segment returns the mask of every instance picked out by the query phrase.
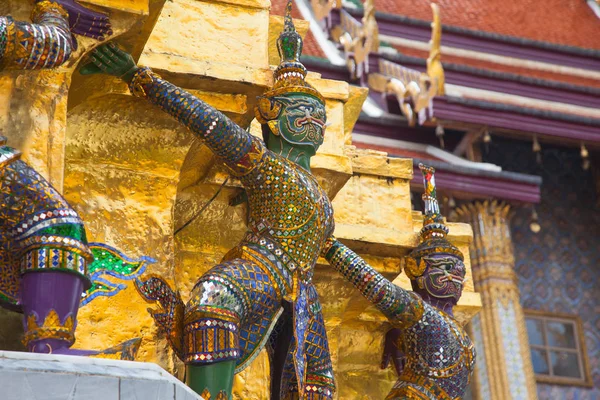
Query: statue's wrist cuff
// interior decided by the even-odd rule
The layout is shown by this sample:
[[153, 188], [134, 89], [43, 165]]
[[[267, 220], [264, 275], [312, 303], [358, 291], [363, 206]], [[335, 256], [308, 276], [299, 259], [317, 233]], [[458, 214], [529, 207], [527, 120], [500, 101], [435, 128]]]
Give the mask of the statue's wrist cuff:
[[[129, 84], [129, 88], [132, 94], [137, 97], [147, 97], [147, 92], [146, 87], [152, 84], [155, 79], [161, 78], [150, 69], [151, 68], [146, 67], [138, 68], [137, 65], [134, 73]], [[133, 68], [121, 76], [123, 78], [133, 70], [135, 69]]]

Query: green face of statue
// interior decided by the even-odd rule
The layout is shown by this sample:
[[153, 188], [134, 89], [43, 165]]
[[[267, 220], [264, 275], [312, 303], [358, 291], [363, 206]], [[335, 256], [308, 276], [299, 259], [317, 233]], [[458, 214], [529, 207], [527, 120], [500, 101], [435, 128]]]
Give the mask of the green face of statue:
[[310, 156], [314, 155], [319, 147], [323, 143], [326, 120], [326, 114], [325, 105], [317, 98], [308, 94], [302, 93], [290, 93], [276, 97], [273, 99], [282, 105], [282, 109], [277, 119], [268, 122], [269, 127], [274, 135], [279, 136], [288, 144], [292, 147], [300, 147]]

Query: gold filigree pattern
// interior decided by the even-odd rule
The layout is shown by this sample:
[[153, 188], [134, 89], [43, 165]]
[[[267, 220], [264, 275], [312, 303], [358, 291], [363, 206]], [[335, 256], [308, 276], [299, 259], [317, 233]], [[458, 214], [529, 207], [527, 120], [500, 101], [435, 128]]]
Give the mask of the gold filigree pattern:
[[38, 324], [38, 318], [36, 314], [30, 314], [27, 318], [27, 330], [22, 341], [27, 349], [31, 343], [38, 340], [47, 339], [59, 339], [67, 341], [71, 345], [75, 342], [74, 329], [74, 320], [72, 316], [68, 316], [62, 324], [58, 314], [53, 308], [45, 318], [42, 324]]
[[50, 13], [59, 15], [66, 20], [67, 20], [69, 16], [66, 10], [56, 2], [52, 2], [47, 0], [44, 0], [37, 3], [33, 9], [31, 14], [31, 18], [34, 22], [40, 19], [44, 13]]

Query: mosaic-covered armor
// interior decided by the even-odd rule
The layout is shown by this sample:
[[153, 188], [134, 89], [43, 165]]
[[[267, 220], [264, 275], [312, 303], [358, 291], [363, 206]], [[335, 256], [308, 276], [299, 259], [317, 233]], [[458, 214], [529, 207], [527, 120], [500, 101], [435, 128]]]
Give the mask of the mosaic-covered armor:
[[70, 57], [73, 47], [73, 40], [69, 28], [68, 15], [64, 8], [56, 3], [48, 1], [41, 1], [36, 4], [32, 13], [33, 24], [15, 21], [9, 16], [0, 16], [0, 69], [34, 69], [51, 68], [61, 65]]
[[388, 318], [394, 328], [391, 336], [398, 353], [404, 354], [403, 360], [398, 360], [399, 379], [386, 399], [416, 399], [449, 400], [462, 398], [474, 368], [475, 356], [474, 346], [462, 328], [452, 317], [452, 306], [456, 304], [462, 291], [465, 272], [462, 253], [445, 239], [448, 229], [443, 225], [436, 198], [432, 168], [420, 166], [424, 174], [425, 186], [425, 222], [421, 234], [423, 241], [406, 259], [406, 272], [413, 283], [414, 293], [396, 286], [372, 268], [359, 256], [334, 238], [328, 239], [324, 252], [325, 257], [333, 267], [349, 281]]
[[108, 16], [88, 9], [76, 3], [72, 0], [36, 0], [32, 13], [33, 24], [14, 20], [9, 16], [0, 16], [0, 70], [5, 69], [33, 70], [38, 69], [48, 69], [60, 66], [70, 58], [72, 51], [76, 49], [77, 43], [71, 33], [79, 34], [101, 40], [112, 33]]
[[100, 47], [93, 56], [94, 66], [84, 66], [81, 73], [107, 72], [129, 81], [131, 93], [153, 103], [188, 127], [241, 182], [245, 189], [249, 207], [249, 229], [242, 241], [225, 256], [222, 262], [200, 277], [187, 304], [158, 276], [137, 284], [141, 293], [148, 301], [158, 301], [164, 309], [153, 312], [154, 319], [166, 333], [172, 347], [187, 366], [187, 383], [206, 398], [230, 399], [233, 374], [245, 368], [266, 344], [284, 308], [288, 309], [294, 334], [290, 346], [283, 349], [285, 362], [281, 369], [281, 386], [275, 390], [278, 399], [331, 399], [335, 390], [327, 339], [320, 305], [312, 280], [315, 265], [325, 241], [334, 230], [333, 212], [329, 199], [310, 172], [309, 161], [323, 141], [326, 115], [324, 98], [304, 80], [307, 72], [299, 60], [303, 42], [292, 24], [290, 0], [285, 20], [285, 28], [278, 41], [282, 62], [275, 72], [275, 86], [259, 98], [256, 115], [263, 128], [265, 142], [238, 126], [217, 110], [183, 90], [165, 81], [146, 67], [138, 69], [114, 44]]
[[[249, 208], [249, 230], [240, 244], [230, 251], [220, 265], [213, 268], [198, 281], [185, 308], [185, 323], [180, 354], [186, 363], [203, 364], [237, 359], [237, 371], [244, 369], [263, 348], [280, 313], [282, 299], [294, 301], [294, 318], [298, 342], [292, 360], [300, 377], [307, 375], [306, 389], [325, 390], [326, 396], [306, 396], [311, 399], [330, 398], [333, 393], [333, 377], [327, 348], [326, 336], [316, 292], [311, 282], [315, 264], [324, 241], [333, 231], [333, 211], [326, 194], [311, 174], [297, 164], [266, 148], [262, 141], [236, 125], [221, 113], [182, 90], [163, 80], [145, 68], [138, 71], [131, 83], [132, 92], [145, 97], [192, 129], [241, 182], [246, 191]], [[300, 106], [291, 100], [288, 112], [293, 112]], [[215, 338], [214, 346], [205, 340], [207, 334]], [[314, 339], [306, 344], [306, 336], [310, 333]], [[288, 390], [297, 383], [287, 382]], [[298, 114], [305, 119], [305, 111]]]

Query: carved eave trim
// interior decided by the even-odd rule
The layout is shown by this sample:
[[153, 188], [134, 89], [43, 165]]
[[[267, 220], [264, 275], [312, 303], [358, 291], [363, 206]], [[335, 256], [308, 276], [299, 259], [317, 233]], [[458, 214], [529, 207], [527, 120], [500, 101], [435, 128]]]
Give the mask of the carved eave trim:
[[530, 109], [499, 103], [486, 102], [479, 100], [450, 97], [436, 97], [434, 101], [434, 117], [440, 120], [464, 124], [470, 124], [521, 133], [538, 134], [550, 138], [596, 144], [600, 144], [600, 119], [583, 117], [574, 115], [534, 109]]
[[[497, 56], [509, 59], [515, 63], [519, 60], [523, 61], [537, 62], [541, 64], [569, 67], [573, 69], [587, 70], [587, 74], [600, 70], [600, 51], [571, 46], [567, 46], [502, 35], [446, 25], [442, 25], [444, 35], [442, 41], [442, 49], [446, 48], [455, 52], [459, 50], [468, 50], [481, 56]], [[429, 22], [403, 16], [377, 12], [376, 15], [382, 40], [394, 38], [419, 42], [425, 47], [432, 36]], [[356, 18], [362, 18], [362, 10], [348, 10], [346, 11]], [[339, 10], [333, 9], [331, 15], [332, 20], [339, 19]]]
[[370, 73], [367, 80], [368, 87], [372, 90], [372, 96], [376, 96], [379, 94], [385, 96], [395, 96], [402, 114], [407, 118], [409, 126], [413, 126], [418, 122], [420, 125], [431, 118], [432, 102], [437, 93], [438, 88], [437, 79], [432, 80], [427, 74], [416, 71], [380, 58], [378, 66], [378, 72]]
[[346, 11], [342, 9], [337, 15], [340, 17], [335, 19], [328, 18], [328, 28], [331, 39], [342, 46], [346, 60], [347, 67], [350, 72], [352, 79], [357, 79], [368, 73], [368, 58], [371, 53], [377, 53], [379, 46], [379, 32], [377, 23], [375, 19], [375, 9], [372, 0], [365, 1], [365, 13], [361, 21], [359, 21]]

